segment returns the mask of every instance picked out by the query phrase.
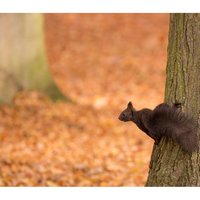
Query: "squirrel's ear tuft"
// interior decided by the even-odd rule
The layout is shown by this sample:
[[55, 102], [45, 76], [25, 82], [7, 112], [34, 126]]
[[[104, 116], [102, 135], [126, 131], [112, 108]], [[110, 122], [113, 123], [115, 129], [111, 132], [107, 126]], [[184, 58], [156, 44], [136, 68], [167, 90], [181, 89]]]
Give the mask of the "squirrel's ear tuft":
[[133, 102], [129, 102], [127, 107], [127, 111], [128, 110], [132, 112], [136, 112], [136, 111], [133, 106], [132, 103]]
[[127, 108], [132, 110], [133, 106], [132, 107], [132, 102], [129, 102]]

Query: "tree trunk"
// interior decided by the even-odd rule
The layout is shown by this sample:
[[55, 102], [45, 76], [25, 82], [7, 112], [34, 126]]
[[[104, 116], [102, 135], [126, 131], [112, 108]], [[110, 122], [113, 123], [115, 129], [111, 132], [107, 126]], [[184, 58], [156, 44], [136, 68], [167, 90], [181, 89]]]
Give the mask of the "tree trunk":
[[31, 14], [0, 14], [0, 92], [0, 103], [10, 103], [14, 95], [19, 91], [24, 89], [29, 90], [35, 89], [44, 92], [48, 95], [54, 99], [61, 98], [65, 98], [59, 91], [57, 87], [52, 80], [47, 68], [44, 46], [43, 29], [43, 19], [42, 14], [33, 13]]
[[[182, 103], [182, 111], [192, 115], [196, 122], [200, 123], [199, 117], [200, 105], [200, 14], [170, 14], [169, 39], [167, 65], [166, 73], [165, 102], [171, 104], [177, 101]], [[200, 169], [199, 165], [200, 161], [200, 157], [199, 152], [195, 153], [190, 157], [188, 153], [182, 150], [179, 145], [174, 142], [169, 138], [163, 137], [158, 146], [154, 146], [151, 158], [149, 174], [146, 186], [200, 186]], [[199, 136], [199, 130], [198, 132], [198, 138]]]

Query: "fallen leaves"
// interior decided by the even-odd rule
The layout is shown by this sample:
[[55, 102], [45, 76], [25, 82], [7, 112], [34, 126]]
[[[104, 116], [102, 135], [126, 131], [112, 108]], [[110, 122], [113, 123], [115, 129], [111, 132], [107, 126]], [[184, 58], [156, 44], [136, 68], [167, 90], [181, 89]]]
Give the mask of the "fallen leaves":
[[[141, 148], [143, 148], [132, 135], [131, 131], [121, 127], [121, 131], [113, 131], [118, 118], [112, 118], [103, 114], [106, 111], [71, 103], [54, 103], [44, 98], [40, 98], [44, 95], [34, 91], [30, 92], [21, 92], [15, 97], [14, 106], [10, 107], [2, 105], [0, 114], [1, 122], [1, 128], [0, 155], [1, 153], [0, 168], [1, 173], [0, 182], [1, 186], [126, 186], [135, 181], [131, 178], [145, 172], [145, 177], [148, 170], [148, 166], [149, 158], [143, 166], [137, 160], [140, 156]], [[145, 148], [147, 152], [151, 145], [151, 139], [149, 143]], [[137, 172], [137, 167], [143, 168]], [[138, 185], [144, 184], [144, 179]], [[33, 101], [29, 100], [32, 98], [36, 99]], [[15, 124], [13, 128], [13, 120]], [[123, 132], [127, 132], [125, 136]]]

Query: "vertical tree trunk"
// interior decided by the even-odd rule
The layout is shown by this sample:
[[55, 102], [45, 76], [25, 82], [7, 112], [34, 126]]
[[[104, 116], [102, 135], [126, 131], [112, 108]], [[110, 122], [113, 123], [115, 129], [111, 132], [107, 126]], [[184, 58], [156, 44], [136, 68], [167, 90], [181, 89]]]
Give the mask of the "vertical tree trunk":
[[43, 19], [42, 14], [37, 13], [21, 14], [16, 13], [12, 14], [0, 14], [0, 92], [0, 102], [7, 103], [9, 104], [14, 95], [19, 91], [24, 89], [29, 90], [35, 89], [44, 92], [48, 95], [54, 99], [59, 98], [64, 98], [51, 78], [50, 74], [47, 67], [46, 60], [44, 45], [43, 26]]
[[[165, 102], [171, 104], [177, 101], [182, 103], [182, 111], [186, 112], [192, 116], [196, 122], [200, 123], [199, 117], [200, 105], [200, 14], [170, 14], [169, 39], [166, 75]], [[195, 153], [190, 157], [188, 153], [182, 150], [179, 145], [174, 142], [169, 138], [163, 137], [158, 146], [154, 146], [151, 159], [149, 175], [146, 186], [200, 186], [200, 169], [199, 165], [200, 161], [200, 157], [199, 152]]]

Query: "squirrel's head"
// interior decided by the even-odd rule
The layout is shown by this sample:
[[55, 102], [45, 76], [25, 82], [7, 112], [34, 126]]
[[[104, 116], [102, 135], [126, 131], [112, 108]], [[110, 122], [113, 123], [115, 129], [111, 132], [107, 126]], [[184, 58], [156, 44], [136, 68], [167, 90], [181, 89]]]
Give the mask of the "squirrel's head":
[[136, 112], [136, 111], [133, 107], [131, 102], [129, 102], [126, 109], [121, 113], [118, 119], [125, 122], [130, 121], [132, 121], [134, 116], [134, 112]]

